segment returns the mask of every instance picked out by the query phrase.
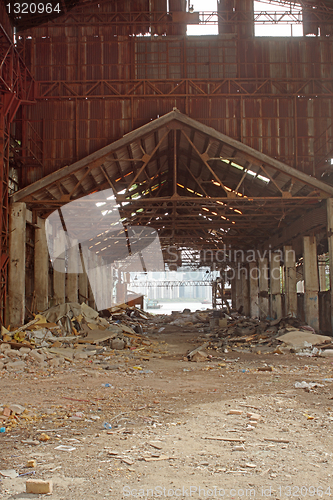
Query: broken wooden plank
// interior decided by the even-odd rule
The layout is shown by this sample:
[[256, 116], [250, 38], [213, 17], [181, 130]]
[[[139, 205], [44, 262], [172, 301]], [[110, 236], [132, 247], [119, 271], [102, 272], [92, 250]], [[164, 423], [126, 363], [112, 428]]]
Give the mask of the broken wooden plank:
[[187, 358], [190, 360], [192, 359], [193, 355], [200, 351], [201, 351], [206, 348], [209, 344], [209, 342], [205, 342], [205, 343], [191, 351], [187, 354]]
[[149, 445], [158, 450], [162, 450], [162, 446], [161, 445], [156, 443], [150, 442]]
[[162, 455], [158, 457], [152, 457], [144, 458], [144, 461], [148, 462], [155, 461], [159, 461], [168, 460], [172, 458], [167, 456]]
[[264, 438], [264, 441], [274, 442], [281, 443], [289, 443], [290, 441], [286, 439], [281, 438], [277, 438], [271, 437], [273, 438]]
[[203, 439], [220, 441], [233, 442], [245, 442], [245, 439], [243, 438], [235, 438], [216, 436], [205, 436], [201, 438]]

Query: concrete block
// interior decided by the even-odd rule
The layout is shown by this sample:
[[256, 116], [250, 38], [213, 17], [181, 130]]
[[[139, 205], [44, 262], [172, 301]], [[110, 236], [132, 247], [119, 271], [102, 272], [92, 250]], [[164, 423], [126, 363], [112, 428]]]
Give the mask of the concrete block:
[[29, 347], [21, 347], [19, 350], [20, 353], [23, 354], [29, 354], [31, 350]]
[[45, 357], [44, 355], [39, 353], [39, 352], [35, 350], [31, 350], [30, 354], [28, 355], [36, 361], [40, 363], [44, 362], [45, 361]]
[[53, 485], [52, 480], [46, 481], [42, 480], [30, 479], [26, 481], [26, 493], [41, 494], [51, 494], [53, 491]]
[[21, 405], [17, 404], [11, 404], [7, 407], [9, 407], [11, 411], [18, 415], [22, 414], [25, 410], [25, 407]]
[[121, 339], [113, 339], [111, 343], [111, 347], [112, 349], [121, 350], [125, 348], [125, 341]]
[[321, 356], [326, 357], [332, 357], [333, 355], [333, 349], [325, 349], [327, 350], [323, 350]]
[[237, 415], [242, 415], [243, 413], [243, 411], [241, 410], [230, 409], [228, 412], [228, 414]]
[[17, 350], [11, 349], [6, 351], [6, 355], [11, 358], [21, 358], [22, 354], [23, 353], [21, 353]]
[[52, 358], [54, 359], [50, 359], [48, 363], [50, 367], [56, 368], [60, 366], [60, 359], [58, 358]]
[[207, 355], [200, 351], [198, 351], [191, 357], [191, 361], [194, 362], [203, 362], [207, 360]]
[[6, 369], [9, 371], [19, 371], [24, 370], [26, 366], [24, 362], [22, 361], [11, 361], [13, 362], [8, 362], [6, 365]]
[[7, 343], [2, 343], [0, 346], [0, 351], [3, 352], [9, 350], [11, 350], [11, 345]]
[[73, 358], [76, 359], [87, 359], [89, 354], [85, 353], [78, 351], [73, 354]]

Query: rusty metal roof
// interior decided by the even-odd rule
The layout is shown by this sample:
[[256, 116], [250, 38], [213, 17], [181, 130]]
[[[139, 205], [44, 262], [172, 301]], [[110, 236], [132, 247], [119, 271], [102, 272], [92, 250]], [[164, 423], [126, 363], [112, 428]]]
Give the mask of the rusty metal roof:
[[115, 193], [120, 213], [126, 224], [148, 226], [158, 229], [162, 245], [174, 244], [183, 247], [202, 248], [208, 245], [225, 243], [240, 248], [250, 248], [260, 245], [279, 230], [289, 225], [306, 212], [320, 205], [322, 200], [333, 196], [333, 187], [326, 184], [190, 118], [175, 110], [127, 134], [120, 139], [71, 165], [64, 167], [12, 195], [12, 201], [25, 201], [30, 208], [45, 216], [65, 204], [94, 192], [112, 188]]

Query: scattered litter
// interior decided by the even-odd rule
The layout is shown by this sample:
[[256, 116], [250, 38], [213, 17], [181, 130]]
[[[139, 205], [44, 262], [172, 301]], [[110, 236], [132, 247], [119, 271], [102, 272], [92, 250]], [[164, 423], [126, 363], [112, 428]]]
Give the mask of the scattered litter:
[[7, 470], [0, 470], [0, 474], [1, 476], [13, 479], [19, 476], [19, 475], [14, 469], [11, 469]]
[[66, 452], [70, 452], [76, 450], [76, 448], [71, 446], [65, 445], [60, 445], [57, 447], [53, 449]]
[[218, 437], [220, 436], [206, 436], [201, 439], [204, 439], [213, 440], [231, 442], [245, 442], [245, 439], [241, 438], [220, 437]]
[[46, 433], [42, 433], [39, 437], [39, 440], [43, 442], [48, 442], [46, 441], [50, 440], [50, 435], [49, 437]]
[[241, 445], [240, 446], [236, 446], [231, 450], [234, 451], [245, 451], [245, 446]]
[[162, 455], [158, 457], [152, 457], [144, 458], [144, 461], [148, 462], [157, 461], [169, 460], [171, 457], [166, 456]]
[[295, 388], [299, 388], [306, 389], [304, 388], [311, 389], [317, 387], [324, 387], [324, 385], [319, 383], [311, 382], [309, 383], [305, 381], [301, 381], [303, 382], [296, 382], [295, 384]]
[[264, 441], [280, 443], [288, 443], [291, 441], [281, 438], [277, 438], [274, 437], [270, 438], [264, 438]]

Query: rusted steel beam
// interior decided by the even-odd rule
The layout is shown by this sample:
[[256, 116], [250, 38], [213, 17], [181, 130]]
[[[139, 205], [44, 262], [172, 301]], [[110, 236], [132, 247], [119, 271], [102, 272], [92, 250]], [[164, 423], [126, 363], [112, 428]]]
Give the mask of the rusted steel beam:
[[125, 192], [124, 196], [125, 198], [130, 189], [135, 183], [135, 182], [139, 177], [146, 167], [151, 159], [152, 159], [154, 155], [169, 133], [169, 129], [162, 137], [158, 143], [154, 148], [152, 152], [153, 153], [147, 154], [145, 151], [142, 158], [143, 164], [138, 171], [134, 177], [131, 181]]
[[[252, 96], [261, 97], [296, 97], [300, 99], [314, 96], [319, 97], [329, 97], [333, 95], [333, 78], [260, 78], [211, 78], [201, 78], [159, 79], [149, 80], [145, 79], [133, 80], [100, 80], [64, 81], [38, 81], [40, 91], [37, 100], [51, 99], [84, 99], [88, 97], [93, 100], [103, 98], [110, 100], [124, 98], [132, 99], [139, 98], [156, 99], [157, 95], [161, 99], [172, 96], [192, 98], [198, 97], [220, 98], [227, 95], [231, 97], [244, 98]], [[111, 95], [108, 90], [90, 95], [90, 86], [96, 86], [102, 91], [105, 85], [111, 85], [118, 91]], [[147, 88], [145, 84], [149, 84], [149, 92]]]
[[[14, 115], [21, 102], [27, 103], [31, 103], [35, 102], [36, 94], [35, 83], [34, 79], [28, 69], [2, 25], [0, 23], [0, 92], [9, 93], [12, 97], [15, 96], [14, 103], [15, 111], [9, 114]], [[10, 108], [13, 104], [12, 100]]]
[[[332, 23], [333, 17], [333, 10], [323, 6], [323, 4], [314, 9], [310, 7], [311, 4], [304, 4], [302, 10], [294, 6], [284, 11], [279, 10], [275, 11], [270, 11], [265, 9], [253, 11], [252, 10], [244, 11], [236, 10], [203, 11], [191, 13], [185, 13], [187, 18], [177, 16], [176, 13], [163, 11], [154, 13], [153, 25], [159, 24], [165, 26], [164, 31], [167, 32], [169, 27], [177, 23], [182, 24], [215, 25], [222, 23], [228, 25], [253, 23], [257, 25], [277, 24], [278, 25], [302, 24], [304, 14], [309, 13], [312, 19], [324, 24]], [[93, 23], [103, 26], [113, 27], [114, 31], [119, 27], [119, 34], [123, 33], [122, 27], [128, 28], [128, 34], [136, 34], [140, 26], [146, 30], [152, 23], [152, 12], [122, 12], [96, 11], [95, 13], [89, 12], [79, 12], [71, 11], [66, 15], [48, 22], [48, 27], [63, 27], [64, 23], [67, 27], [80, 25], [84, 27]]]

